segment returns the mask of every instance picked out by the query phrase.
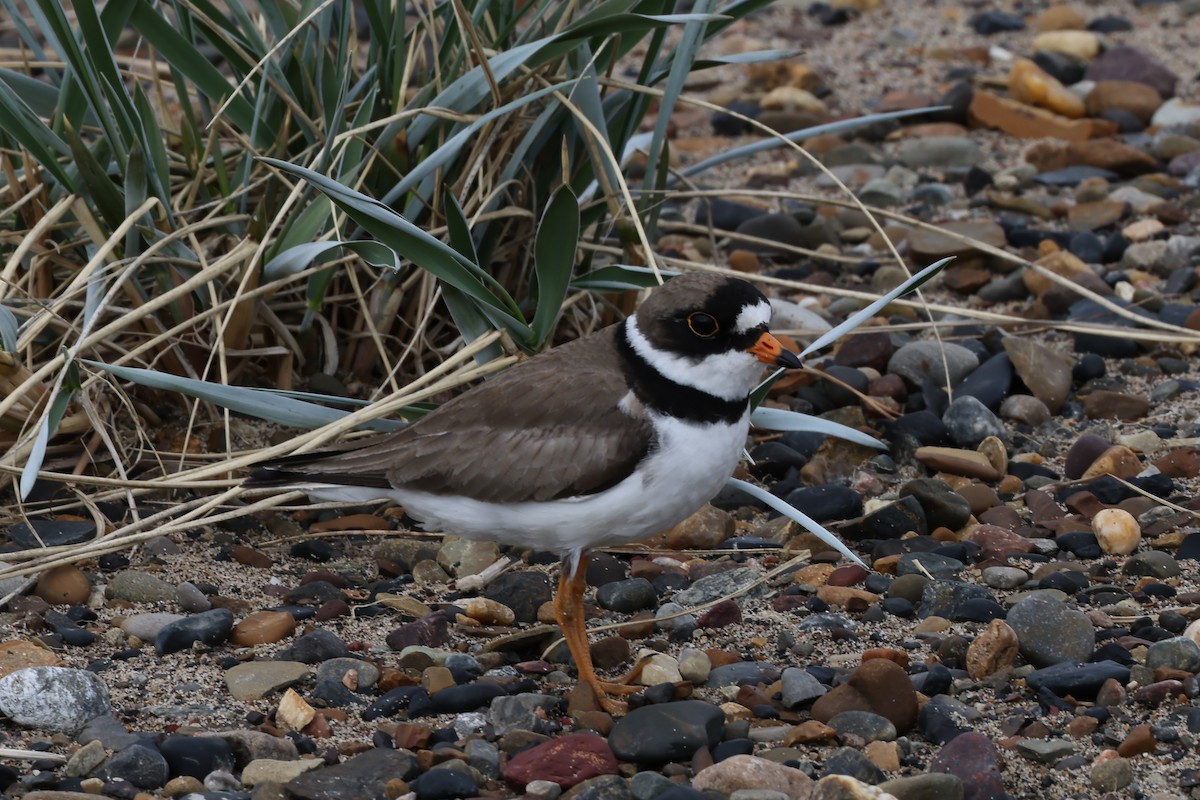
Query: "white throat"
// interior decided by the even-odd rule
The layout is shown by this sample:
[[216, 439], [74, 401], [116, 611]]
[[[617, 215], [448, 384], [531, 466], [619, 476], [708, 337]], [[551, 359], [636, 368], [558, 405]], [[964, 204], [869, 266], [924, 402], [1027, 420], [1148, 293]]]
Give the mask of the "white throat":
[[653, 368], [672, 382], [704, 392], [727, 401], [745, 400], [749, 389], [753, 387], [762, 374], [763, 364], [754, 356], [748, 352], [737, 350], [694, 358], [679, 355], [657, 349], [638, 327], [635, 316], [629, 316], [625, 324], [625, 334], [633, 350]]

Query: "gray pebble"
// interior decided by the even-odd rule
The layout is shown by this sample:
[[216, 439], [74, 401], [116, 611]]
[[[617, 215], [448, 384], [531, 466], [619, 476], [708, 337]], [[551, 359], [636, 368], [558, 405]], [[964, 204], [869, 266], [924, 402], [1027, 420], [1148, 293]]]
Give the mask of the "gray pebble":
[[0, 711], [19, 725], [73, 735], [98, 716], [111, 714], [111, 707], [107, 690], [99, 677], [87, 670], [50, 666], [38, 666], [17, 670], [0, 679]]

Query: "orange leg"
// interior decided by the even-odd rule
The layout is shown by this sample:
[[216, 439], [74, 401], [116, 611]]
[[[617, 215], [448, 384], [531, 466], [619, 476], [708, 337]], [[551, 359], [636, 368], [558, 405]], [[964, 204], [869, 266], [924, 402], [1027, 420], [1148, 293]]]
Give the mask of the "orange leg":
[[572, 565], [569, 557], [563, 559], [560, 572], [559, 585], [554, 601], [556, 617], [570, 652], [576, 664], [579, 682], [591, 687], [600, 705], [610, 714], [623, 714], [626, 710], [625, 704], [608, 697], [609, 692], [632, 693], [639, 688], [600, 681], [595, 673], [590, 654], [585, 626], [583, 603], [583, 595], [586, 588], [586, 569], [589, 555], [584, 551], [577, 565]]

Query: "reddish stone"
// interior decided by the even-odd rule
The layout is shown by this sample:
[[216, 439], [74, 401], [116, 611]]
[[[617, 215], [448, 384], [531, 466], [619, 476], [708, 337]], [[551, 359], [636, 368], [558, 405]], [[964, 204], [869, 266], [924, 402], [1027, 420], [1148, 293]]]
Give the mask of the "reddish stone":
[[960, 735], [945, 744], [929, 766], [928, 771], [955, 775], [960, 778], [964, 786], [970, 789], [964, 796], [971, 799], [1009, 796], [1003, 781], [999, 764], [999, 755], [996, 747], [986, 735], [975, 731], [970, 731]]
[[1154, 751], [1157, 745], [1149, 724], [1142, 724], [1134, 727], [1118, 747], [1117, 751], [1119, 755], [1126, 758]]
[[980, 546], [983, 550], [1008, 555], [1026, 553], [1033, 550], [1033, 543], [1024, 537], [1010, 530], [993, 525], [981, 524], [972, 531], [969, 537], [970, 541]]
[[618, 763], [606, 741], [598, 735], [580, 733], [556, 738], [518, 753], [509, 760], [502, 772], [503, 779], [519, 791], [529, 783], [536, 780], [547, 780], [567, 789], [591, 778], [603, 775], [618, 774]]
[[249, 547], [240, 546], [233, 548], [230, 552], [230, 556], [235, 562], [249, 566], [263, 569], [272, 567], [274, 562], [271, 558], [262, 552]]
[[1191, 447], [1173, 449], [1165, 455], [1155, 460], [1153, 464], [1158, 470], [1172, 478], [1192, 478], [1200, 474], [1200, 448]]
[[741, 622], [743, 618], [740, 607], [734, 600], [723, 600], [705, 611], [697, 620], [697, 628], [720, 628]]
[[915, 690], [905, 670], [891, 660], [875, 658], [864, 662], [854, 671], [845, 683], [818, 699], [812, 708], [812, 716], [820, 722], [827, 722], [839, 712], [851, 710], [870, 711], [889, 719], [900, 733], [908, 732], [916, 722], [918, 710]]
[[847, 587], [856, 585], [864, 581], [869, 574], [865, 568], [857, 565], [849, 565], [835, 569], [829, 576], [827, 580], [827, 585], [843, 587]]
[[1183, 697], [1186, 701], [1186, 696], [1183, 684], [1177, 680], [1163, 680], [1148, 685], [1135, 690], [1134, 699], [1138, 704], [1151, 707], [1156, 707], [1173, 700], [1178, 697]]
[[402, 625], [388, 634], [385, 640], [389, 647], [397, 651], [411, 645], [419, 645], [427, 647], [439, 647], [446, 642], [449, 636], [447, 619], [442, 615], [435, 613], [413, 622]]

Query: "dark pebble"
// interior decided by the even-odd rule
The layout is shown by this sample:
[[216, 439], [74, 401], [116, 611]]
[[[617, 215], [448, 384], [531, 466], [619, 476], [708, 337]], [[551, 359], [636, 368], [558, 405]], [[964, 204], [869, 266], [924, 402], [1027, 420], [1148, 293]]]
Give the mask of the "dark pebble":
[[712, 748], [720, 741], [725, 719], [722, 709], [695, 699], [636, 708], [617, 721], [610, 732], [608, 742], [617, 759], [643, 764], [660, 764], [671, 761], [687, 761], [702, 747]]
[[903, 485], [899, 493], [902, 498], [911, 495], [917, 499], [931, 528], [942, 527], [957, 531], [969, 521], [971, 514], [970, 505], [966, 498], [956, 492], [945, 482], [935, 478], [918, 478]]
[[621, 613], [631, 613], [653, 607], [657, 599], [656, 591], [648, 579], [639, 577], [607, 583], [599, 587], [596, 593], [596, 601], [603, 608]]
[[96, 775], [108, 781], [125, 781], [141, 789], [154, 789], [166, 783], [170, 776], [167, 762], [161, 753], [151, 745], [135, 744], [114, 753], [99, 769]]
[[1033, 671], [1028, 676], [1026, 681], [1031, 688], [1038, 689], [1044, 688], [1056, 695], [1062, 697], [1069, 695], [1076, 698], [1094, 698], [1106, 680], [1112, 678], [1123, 684], [1129, 681], [1130, 667], [1108, 660], [1090, 663], [1065, 662]]
[[984, 360], [955, 390], [956, 396], [972, 396], [990, 410], [995, 410], [1010, 392], [1014, 371], [1007, 352], [1000, 352]]
[[407, 708], [412, 698], [419, 693], [424, 694], [424, 690], [415, 686], [396, 687], [390, 690], [372, 702], [362, 713], [363, 721], [371, 721], [379, 718], [392, 716]]
[[967, 601], [973, 598], [981, 598], [994, 600], [991, 593], [986, 587], [953, 581], [936, 580], [927, 583], [923, 589], [919, 606], [919, 618], [923, 619], [936, 615], [950, 620], [956, 616], [960, 607]]
[[983, 35], [991, 35], [1004, 32], [1024, 30], [1026, 26], [1024, 17], [1017, 14], [999, 11], [987, 11], [975, 15], [967, 22], [977, 33]]
[[513, 611], [516, 622], [527, 624], [536, 622], [538, 607], [552, 599], [552, 590], [550, 579], [543, 573], [531, 570], [507, 572], [490, 582], [482, 594], [486, 598], [499, 602]]
[[335, 634], [329, 631], [319, 629], [303, 635], [290, 646], [279, 651], [276, 658], [282, 661], [296, 661], [308, 664], [317, 664], [335, 658], [350, 657], [350, 652], [345, 642]]
[[1004, 619], [1007, 613], [1004, 607], [996, 601], [988, 598], [972, 598], [960, 604], [952, 621], [957, 622], [976, 622], [985, 623], [995, 619]]
[[213, 609], [169, 623], [160, 630], [155, 639], [156, 653], [160, 656], [181, 651], [190, 648], [196, 641], [213, 647], [226, 641], [233, 626], [234, 619], [233, 614], [229, 609]]
[[476, 710], [490, 704], [492, 700], [506, 694], [504, 689], [494, 683], [476, 682], [470, 684], [451, 686], [437, 692], [431, 699], [431, 707], [434, 713], [463, 713]]
[[921, 536], [930, 532], [925, 513], [921, 503], [916, 497], [910, 495], [880, 508], [868, 515], [859, 523], [844, 529], [843, 533], [846, 538], [853, 540], [882, 539], [899, 539], [912, 531]]
[[822, 776], [833, 775], [846, 775], [870, 785], [881, 783], [886, 777], [882, 771], [870, 761], [864, 753], [851, 747], [841, 747], [824, 757], [823, 764]]
[[198, 736], [172, 735], [165, 738], [159, 745], [159, 750], [165, 759], [172, 777], [187, 775], [203, 780], [207, 775], [215, 770], [233, 771], [236, 763], [232, 744], [228, 740], [214, 736]]
[[457, 798], [474, 797], [478, 792], [478, 788], [468, 775], [457, 770], [442, 768], [427, 771], [409, 784], [410, 790], [414, 792], [417, 800], [453, 800]]
[[1127, 18], [1113, 15], [1104, 15], [1090, 20], [1087, 25], [1087, 30], [1099, 33], [1111, 33], [1129, 31], [1133, 29], [1133, 25]]
[[1084, 231], [1072, 235], [1068, 248], [1071, 253], [1083, 261], [1089, 263], [1099, 263], [1104, 253], [1104, 240], [1091, 231]]
[[806, 514], [818, 522], [853, 518], [862, 514], [863, 498], [849, 487], [832, 485], [815, 486], [798, 489], [788, 494], [785, 501]]
[[321, 563], [329, 562], [334, 556], [333, 548], [329, 542], [319, 539], [298, 541], [290, 547], [289, 554], [294, 557], [301, 558]]
[[[749, 132], [750, 126], [742, 120], [727, 113], [717, 112], [712, 117], [712, 127], [715, 134], [719, 136], [739, 136]], [[745, 102], [736, 102], [728, 105], [728, 110], [755, 120], [763, 111], [757, 104]]]
[[22, 549], [29, 549], [79, 544], [93, 538], [96, 531], [95, 523], [90, 521], [55, 520], [51, 519], [32, 519], [27, 522], [18, 523], [7, 528], [4, 532], [12, 541]]
[[706, 202], [701, 202], [698, 208], [697, 217], [697, 223], [706, 226], [711, 226], [719, 230], [734, 231], [740, 225], [748, 220], [766, 213], [763, 208], [718, 198], [714, 198]]
[[336, 764], [302, 774], [285, 784], [287, 795], [302, 800], [359, 800], [387, 795], [385, 788], [391, 780], [412, 780], [418, 772], [417, 760], [413, 755], [402, 750], [390, 750], [375, 748]]
[[393, 650], [402, 650], [409, 645], [419, 645], [427, 647], [440, 647], [449, 639], [449, 629], [447, 620], [442, 614], [434, 613], [415, 621], [402, 625], [394, 630], [385, 637], [386, 644]]

